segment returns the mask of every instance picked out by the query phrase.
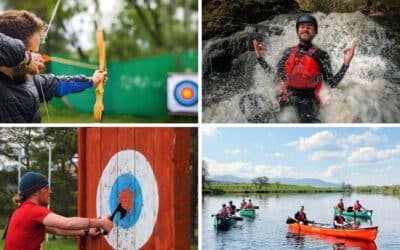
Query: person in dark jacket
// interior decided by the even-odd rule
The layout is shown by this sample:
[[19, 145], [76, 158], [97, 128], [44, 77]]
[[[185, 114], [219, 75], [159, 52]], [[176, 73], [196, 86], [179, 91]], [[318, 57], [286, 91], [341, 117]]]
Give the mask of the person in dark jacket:
[[0, 66], [15, 67], [21, 64], [26, 64], [27, 70], [31, 74], [36, 74], [40, 72], [44, 65], [38, 60], [41, 56], [40, 54], [25, 50], [25, 45], [21, 40], [12, 38], [0, 32]]
[[[106, 72], [96, 71], [91, 78], [82, 75], [70, 76], [55, 76], [51, 74], [39, 74], [35, 75], [36, 72], [32, 72], [26, 64], [31, 64], [29, 63], [21, 63], [14, 67], [9, 67], [12, 63], [0, 67], [0, 123], [41, 123], [41, 115], [39, 109], [40, 102], [47, 102], [54, 97], [61, 97], [71, 93], [79, 92], [96, 85], [102, 81], [107, 81], [107, 76]], [[25, 50], [28, 51], [28, 61], [33, 60], [35, 64], [43, 65], [43, 59], [40, 57], [34, 57], [39, 50], [41, 38], [45, 32], [46, 24], [33, 13], [23, 10], [9, 10], [4, 12], [0, 16], [0, 32], [10, 37], [21, 40], [25, 46]], [[3, 54], [8, 57], [5, 61], [12, 61], [11, 54], [19, 45], [9, 47]]]
[[[296, 24], [296, 30], [300, 43], [296, 46], [285, 50], [282, 57], [278, 63], [276, 74], [279, 82], [282, 82], [282, 89], [280, 99], [281, 107], [290, 105], [295, 107], [300, 121], [308, 123], [313, 122], [321, 122], [317, 119], [320, 102], [319, 95], [322, 85], [322, 81], [328, 83], [330, 87], [336, 87], [343, 78], [353, 57], [356, 46], [354, 41], [352, 47], [344, 50], [344, 62], [336, 76], [332, 74], [331, 62], [328, 53], [312, 44], [312, 41], [318, 32], [318, 24], [316, 19], [312, 15], [306, 14], [301, 14], [298, 18]], [[256, 39], [252, 39], [253, 44], [258, 62], [269, 73], [273, 73], [272, 69], [264, 59], [265, 49]]]

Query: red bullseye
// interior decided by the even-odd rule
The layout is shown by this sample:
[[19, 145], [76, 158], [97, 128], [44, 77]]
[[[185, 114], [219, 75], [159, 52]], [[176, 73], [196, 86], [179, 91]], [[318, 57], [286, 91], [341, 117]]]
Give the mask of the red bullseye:
[[193, 90], [192, 89], [188, 87], [184, 87], [184, 89], [183, 87], [181, 91], [181, 95], [184, 99], [188, 100], [192, 98], [193, 98], [194, 94]]
[[128, 189], [125, 189], [120, 193], [119, 197], [119, 201], [124, 209], [128, 212], [132, 209], [133, 200], [134, 196], [132, 192]]

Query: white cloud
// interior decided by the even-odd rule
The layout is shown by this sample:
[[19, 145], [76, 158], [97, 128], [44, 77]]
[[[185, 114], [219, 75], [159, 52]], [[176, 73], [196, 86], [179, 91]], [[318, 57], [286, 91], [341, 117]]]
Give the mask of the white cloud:
[[298, 148], [302, 151], [309, 150], [307, 149], [312, 149], [321, 148], [332, 143], [334, 139], [334, 136], [332, 132], [325, 130], [320, 132], [319, 132], [309, 137], [300, 137], [298, 145]]
[[392, 160], [393, 157], [397, 159], [400, 155], [400, 145], [399, 145], [395, 147], [395, 148], [382, 150], [378, 150], [373, 147], [364, 147], [360, 148], [352, 153], [347, 160], [349, 162], [355, 164], [360, 163], [364, 163], [380, 161]]
[[216, 137], [220, 135], [221, 134], [219, 130], [215, 127], [204, 127], [202, 128], [203, 134], [203, 136], [206, 137]]
[[345, 151], [316, 151], [318, 152], [314, 152], [308, 157], [310, 160], [317, 161], [326, 158], [338, 158], [347, 156]]
[[277, 158], [284, 157], [284, 154], [279, 152], [275, 152], [274, 151], [273, 156]]
[[336, 173], [338, 171], [344, 168], [344, 166], [342, 165], [332, 165], [330, 166], [329, 166], [327, 170], [324, 174], [326, 177], [333, 177]]
[[274, 177], [298, 177], [298, 175], [293, 167], [281, 165], [277, 166], [272, 166], [260, 164], [254, 164], [250, 162], [238, 161], [234, 162], [222, 163], [210, 159], [206, 159], [209, 169], [210, 175], [233, 175], [238, 177], [247, 178], [253, 178], [261, 176]]
[[351, 134], [348, 136], [344, 138], [343, 137], [342, 143], [346, 145], [349, 144], [355, 145], [358, 144], [366, 142], [374, 142], [379, 140], [380, 138], [380, 137], [374, 134], [369, 131], [364, 132], [366, 133], [358, 134]]
[[245, 149], [229, 149], [225, 150], [226, 155], [227, 154], [234, 155], [239, 155], [246, 154], [248, 151]]

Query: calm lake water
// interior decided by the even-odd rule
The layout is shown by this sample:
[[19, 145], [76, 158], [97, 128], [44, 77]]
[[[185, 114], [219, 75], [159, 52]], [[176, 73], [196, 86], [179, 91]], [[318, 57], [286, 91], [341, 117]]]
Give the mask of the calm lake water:
[[[391, 196], [358, 194], [352, 194], [343, 198], [341, 194], [321, 194], [277, 195], [231, 196], [204, 196], [202, 211], [202, 248], [207, 250], [216, 249], [271, 249], [275, 250], [286, 249], [354, 249], [370, 250], [377, 249], [383, 250], [390, 249], [400, 249], [400, 230], [398, 225], [400, 213], [400, 198]], [[345, 206], [352, 206], [357, 198], [364, 207], [373, 210], [372, 220], [362, 221], [361, 227], [379, 226], [378, 236], [374, 242], [352, 241], [339, 238], [289, 233], [286, 222], [287, 216], [294, 216], [300, 205], [304, 205], [308, 219], [321, 223], [332, 223], [333, 217], [333, 206], [337, 204], [340, 198], [344, 199]], [[213, 219], [211, 215], [217, 213], [222, 204], [232, 200], [237, 207], [243, 198], [252, 199], [254, 205], [259, 205], [260, 209], [256, 210], [256, 219], [239, 221], [235, 226], [226, 231], [217, 231], [213, 226]], [[341, 248], [335, 248], [338, 244]]]

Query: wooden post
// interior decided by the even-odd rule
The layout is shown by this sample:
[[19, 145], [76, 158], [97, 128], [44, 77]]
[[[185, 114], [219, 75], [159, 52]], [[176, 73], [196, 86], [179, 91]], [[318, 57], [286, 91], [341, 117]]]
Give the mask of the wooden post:
[[179, 249], [190, 249], [190, 180], [189, 157], [189, 128], [79, 128], [78, 133], [78, 151], [79, 155], [78, 178], [78, 216], [96, 218], [102, 213], [111, 214], [118, 203], [127, 209], [127, 216], [121, 219], [118, 213], [114, 219], [114, 228], [108, 236], [101, 236], [96, 239], [81, 237], [78, 243], [79, 249]]

